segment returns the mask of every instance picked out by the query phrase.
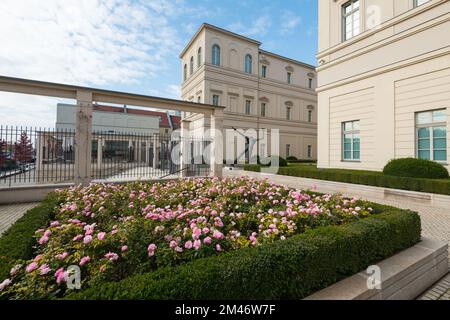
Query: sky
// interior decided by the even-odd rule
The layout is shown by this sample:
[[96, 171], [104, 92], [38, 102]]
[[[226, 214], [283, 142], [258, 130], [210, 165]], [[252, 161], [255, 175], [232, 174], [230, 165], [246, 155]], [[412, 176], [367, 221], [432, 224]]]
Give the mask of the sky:
[[[317, 0], [151, 0], [1, 0], [0, 5], [0, 75], [86, 86], [176, 99], [180, 98], [181, 72], [179, 54], [203, 22], [215, 25], [260, 41], [263, 49], [314, 65], [317, 48]], [[56, 99], [0, 93], [1, 125], [54, 126], [56, 118]]]

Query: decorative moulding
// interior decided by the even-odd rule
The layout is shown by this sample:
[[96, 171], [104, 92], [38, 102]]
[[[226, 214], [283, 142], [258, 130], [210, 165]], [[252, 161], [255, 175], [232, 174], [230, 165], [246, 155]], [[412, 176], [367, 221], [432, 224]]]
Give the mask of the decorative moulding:
[[315, 77], [315, 74], [313, 73], [308, 73], [307, 76], [312, 79], [316, 78]]
[[290, 73], [294, 72], [294, 68], [292, 66], [288, 66], [285, 68], [287, 72], [292, 72]]
[[292, 101], [286, 101], [285, 104], [286, 106], [293, 107], [294, 105]]
[[261, 102], [268, 103], [270, 100], [266, 97], [261, 97], [260, 100]]
[[307, 108], [309, 110], [314, 110], [314, 106], [310, 105], [308, 105]]

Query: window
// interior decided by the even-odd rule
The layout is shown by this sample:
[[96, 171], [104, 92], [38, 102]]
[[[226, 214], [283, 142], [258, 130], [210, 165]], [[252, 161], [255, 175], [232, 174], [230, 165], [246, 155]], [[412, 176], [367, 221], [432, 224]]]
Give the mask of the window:
[[246, 100], [245, 107], [245, 113], [246, 115], [250, 115], [251, 113], [251, 102], [250, 100]]
[[262, 117], [266, 117], [266, 103], [262, 103], [261, 106], [261, 115]]
[[342, 16], [343, 32], [343, 41], [349, 40], [360, 33], [360, 0], [351, 0], [344, 4], [342, 8], [342, 12], [343, 18]]
[[201, 103], [201, 96], [198, 96], [197, 101], [197, 103]]
[[263, 64], [262, 68], [262, 72], [261, 74], [263, 78], [266, 78], [267, 76], [267, 66], [264, 66]]
[[343, 130], [343, 161], [360, 161], [360, 121], [352, 121], [350, 122], [345, 122], [342, 124]]
[[198, 50], [197, 57], [197, 66], [199, 69], [202, 63], [202, 50], [201, 46]]
[[414, 0], [414, 7], [417, 7], [422, 5], [430, 1], [431, 0]]
[[185, 64], [184, 67], [184, 81], [188, 80], [187, 79], [187, 64]]
[[308, 145], [307, 150], [307, 156], [308, 158], [312, 158], [312, 145]]
[[219, 96], [220, 95], [213, 95], [213, 105], [218, 106], [219, 106], [220, 101]]
[[214, 45], [212, 48], [212, 64], [216, 66], [220, 66], [220, 47], [218, 45]]
[[287, 72], [287, 80], [288, 84], [291, 84], [292, 80], [292, 73], [291, 72]]
[[250, 74], [252, 74], [252, 56], [248, 54], [245, 57], [245, 73]]
[[194, 57], [192, 56], [190, 60], [190, 75], [192, 75], [194, 71]]
[[309, 110], [308, 113], [308, 122], [311, 123], [313, 122], [313, 114], [312, 110]]
[[312, 89], [313, 79], [309, 78], [308, 81], [309, 79], [309, 84], [308, 85], [310, 89]]
[[286, 118], [287, 120], [291, 120], [291, 107], [288, 106], [286, 109]]
[[286, 157], [290, 157], [291, 153], [290, 155], [291, 147], [288, 143], [286, 146]]
[[431, 160], [445, 162], [447, 161], [447, 133], [446, 122], [447, 118], [446, 114], [446, 110], [438, 110], [434, 111], [422, 112], [416, 114], [416, 135], [417, 157], [421, 159]]

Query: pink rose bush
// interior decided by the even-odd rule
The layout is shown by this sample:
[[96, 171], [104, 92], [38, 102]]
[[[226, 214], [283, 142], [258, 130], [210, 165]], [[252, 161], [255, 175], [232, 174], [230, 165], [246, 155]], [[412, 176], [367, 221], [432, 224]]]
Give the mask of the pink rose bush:
[[47, 226], [36, 231], [36, 257], [16, 266], [6, 280], [1, 279], [0, 298], [28, 298], [62, 296], [68, 290], [65, 284], [69, 266], [80, 266], [83, 289], [105, 281], [118, 281], [136, 273], [150, 272], [162, 267], [169, 267], [182, 263], [247, 247], [253, 247], [284, 240], [311, 228], [328, 225], [338, 225], [366, 217], [373, 212], [368, 203], [355, 198], [349, 199], [339, 195], [319, 195], [248, 178], [198, 178], [151, 184], [135, 183], [123, 185], [92, 184], [85, 187], [79, 186], [57, 191], [58, 206], [55, 210], [55, 219]]

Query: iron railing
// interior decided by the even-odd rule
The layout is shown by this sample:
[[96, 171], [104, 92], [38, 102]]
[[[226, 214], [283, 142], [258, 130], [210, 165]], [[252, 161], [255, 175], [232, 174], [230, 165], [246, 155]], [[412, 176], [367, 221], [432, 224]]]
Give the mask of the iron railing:
[[[143, 180], [199, 176], [209, 176], [210, 167], [203, 158], [202, 151], [211, 142], [203, 138], [184, 138], [169, 135], [103, 132], [93, 132], [92, 137], [92, 149], [90, 162], [91, 170], [91, 179], [95, 181], [113, 182], [127, 180]], [[0, 126], [0, 187], [9, 187], [25, 185], [56, 183], [69, 183], [75, 181], [75, 131], [71, 129], [58, 129]], [[179, 144], [184, 144], [190, 159], [187, 164], [180, 165], [181, 152]]]

